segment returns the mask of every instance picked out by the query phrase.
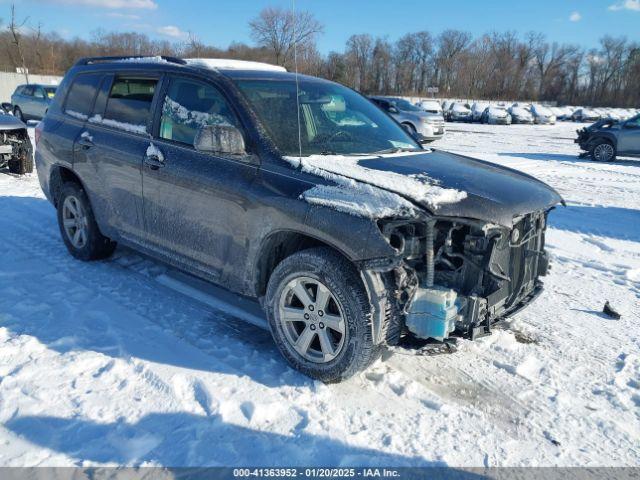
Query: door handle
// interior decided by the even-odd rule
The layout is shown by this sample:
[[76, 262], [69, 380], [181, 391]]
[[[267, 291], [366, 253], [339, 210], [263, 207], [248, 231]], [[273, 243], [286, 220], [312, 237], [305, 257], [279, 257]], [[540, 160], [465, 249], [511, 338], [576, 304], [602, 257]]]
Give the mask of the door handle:
[[162, 161], [160, 159], [157, 155], [147, 155], [144, 159], [144, 164], [152, 170], [157, 170], [160, 168], [165, 166], [165, 163]]
[[77, 143], [85, 149], [91, 148], [91, 147], [95, 146], [92, 136], [87, 132], [83, 132], [79, 139], [78, 139]]

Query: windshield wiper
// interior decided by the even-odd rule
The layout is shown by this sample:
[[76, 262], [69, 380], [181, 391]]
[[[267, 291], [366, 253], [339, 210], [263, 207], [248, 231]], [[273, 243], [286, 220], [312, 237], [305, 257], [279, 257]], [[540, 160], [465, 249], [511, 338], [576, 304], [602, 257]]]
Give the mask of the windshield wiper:
[[408, 152], [412, 152], [423, 151], [423, 149], [413, 148], [394, 147], [392, 148], [386, 149], [378, 151], [372, 153], [372, 155], [384, 154], [393, 153]]

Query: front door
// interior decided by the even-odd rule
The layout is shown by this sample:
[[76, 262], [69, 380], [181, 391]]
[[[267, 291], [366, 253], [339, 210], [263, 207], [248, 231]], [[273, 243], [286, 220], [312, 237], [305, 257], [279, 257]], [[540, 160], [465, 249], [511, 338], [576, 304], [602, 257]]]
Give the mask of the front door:
[[148, 144], [147, 155], [143, 167], [144, 218], [148, 239], [167, 254], [182, 260], [211, 275], [213, 280], [220, 280], [228, 260], [238, 257], [245, 249], [247, 196], [257, 172], [257, 166], [243, 159], [235, 159], [199, 152], [194, 149], [194, 139], [200, 127], [209, 124], [231, 124], [240, 128], [240, 123], [223, 94], [214, 86], [206, 82], [189, 78], [175, 77], [170, 80], [162, 103], [157, 138]]
[[627, 121], [623, 124], [618, 138], [617, 153], [621, 155], [629, 154], [636, 155], [640, 154], [640, 115], [639, 115]]

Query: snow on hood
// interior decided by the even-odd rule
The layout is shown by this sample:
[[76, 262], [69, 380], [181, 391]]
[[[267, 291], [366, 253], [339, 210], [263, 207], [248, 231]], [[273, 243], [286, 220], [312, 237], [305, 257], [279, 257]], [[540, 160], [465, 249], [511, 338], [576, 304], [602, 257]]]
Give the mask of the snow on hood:
[[319, 185], [304, 192], [301, 197], [311, 204], [328, 206], [352, 215], [370, 218], [381, 218], [394, 215], [416, 216], [420, 210], [413, 202], [427, 205], [433, 208], [442, 203], [455, 203], [467, 197], [465, 192], [438, 186], [438, 182], [423, 174], [405, 175], [366, 167], [366, 160], [422, 154], [427, 152], [421, 151], [366, 156], [314, 155], [303, 157], [282, 157], [289, 163], [305, 172], [322, 177], [335, 183], [333, 186]]

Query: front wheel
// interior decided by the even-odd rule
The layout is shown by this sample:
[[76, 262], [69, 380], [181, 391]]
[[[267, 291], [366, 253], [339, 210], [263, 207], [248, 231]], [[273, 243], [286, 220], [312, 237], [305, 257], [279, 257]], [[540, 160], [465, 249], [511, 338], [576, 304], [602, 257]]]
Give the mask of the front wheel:
[[314, 248], [293, 254], [278, 265], [269, 279], [265, 305], [272, 335], [279, 350], [292, 367], [313, 378], [326, 382], [338, 382], [365, 369], [379, 357], [382, 348], [373, 344], [370, 316], [370, 303], [361, 280], [354, 266], [340, 255], [327, 248]]
[[593, 160], [598, 161], [613, 161], [616, 156], [615, 147], [608, 141], [604, 140], [594, 144], [591, 149], [590, 153]]
[[81, 186], [75, 183], [64, 183], [57, 204], [59, 228], [64, 242], [70, 254], [81, 260], [87, 261], [105, 258], [111, 255], [116, 247], [116, 243], [101, 234], [97, 224], [88, 198]]

